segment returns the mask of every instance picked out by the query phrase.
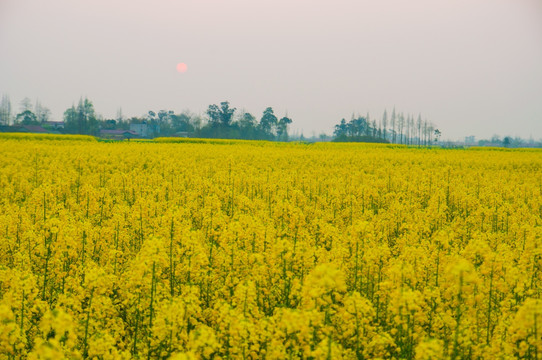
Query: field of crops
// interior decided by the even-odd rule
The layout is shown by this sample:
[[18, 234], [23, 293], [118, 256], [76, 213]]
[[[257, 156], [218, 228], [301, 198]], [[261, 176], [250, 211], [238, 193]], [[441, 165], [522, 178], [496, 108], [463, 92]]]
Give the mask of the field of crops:
[[380, 145], [346, 144], [288, 144], [257, 142], [129, 142], [103, 143], [82, 137], [62, 141], [57, 138], [0, 138], [0, 358], [21, 359], [99, 358], [250, 359], [451, 359], [542, 358], [542, 151], [483, 149], [460, 150], [422, 149]]

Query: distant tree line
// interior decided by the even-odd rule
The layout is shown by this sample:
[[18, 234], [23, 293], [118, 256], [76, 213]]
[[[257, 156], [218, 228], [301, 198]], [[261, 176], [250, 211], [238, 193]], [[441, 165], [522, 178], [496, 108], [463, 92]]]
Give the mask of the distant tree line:
[[272, 107], [267, 107], [258, 122], [255, 116], [247, 112], [242, 111], [234, 121], [235, 108], [231, 108], [229, 102], [225, 101], [219, 105], [213, 104], [209, 106], [206, 112], [208, 119], [207, 123], [196, 131], [201, 137], [218, 138], [232, 138], [262, 140], [269, 140], [288, 141], [288, 125], [293, 122], [289, 117], [285, 116], [279, 119], [276, 116]]
[[[64, 112], [62, 126], [57, 125], [61, 123], [51, 121], [51, 111], [38, 100], [33, 103], [29, 98], [25, 98], [20, 102], [18, 111], [14, 110], [8, 95], [3, 94], [0, 100], [0, 131], [10, 131], [10, 126], [40, 126], [49, 131], [100, 136], [100, 130], [130, 130], [132, 124], [145, 124], [148, 129], [146, 137], [169, 136], [184, 136], [208, 138], [219, 138], [288, 141], [290, 137], [288, 132], [292, 119], [286, 115], [278, 119], [272, 107], [267, 107], [258, 119], [250, 113], [231, 107], [228, 101], [209, 105], [203, 116], [188, 112], [176, 113], [170, 110], [149, 111], [143, 116], [126, 118], [120, 108], [115, 118], [104, 118], [95, 112], [93, 103], [87, 98], [82, 98]], [[506, 136], [502, 138], [496, 135], [491, 138], [475, 141], [473, 136], [466, 137], [465, 142], [440, 142], [441, 132], [430, 122], [422, 119], [421, 114], [415, 119], [413, 115], [399, 113], [394, 109], [389, 117], [386, 109], [380, 119], [371, 119], [368, 113], [366, 116], [352, 115], [350, 121], [342, 119], [334, 128], [332, 141], [347, 142], [376, 142], [423, 146], [433, 144], [444, 146], [463, 146], [530, 147], [542, 147], [542, 139], [536, 141], [532, 139], [527, 140], [517, 137]], [[314, 137], [308, 141], [327, 141], [331, 139], [322, 133], [319, 138]], [[306, 140], [301, 134], [299, 140]]]
[[[176, 113], [170, 110], [149, 111], [144, 116], [128, 118], [124, 117], [120, 108], [115, 119], [105, 119], [96, 114], [93, 103], [87, 98], [81, 98], [77, 105], [73, 105], [64, 112], [62, 131], [71, 134], [82, 134], [100, 136], [100, 130], [129, 130], [132, 124], [145, 124], [149, 130], [147, 137], [166, 136], [185, 136], [211, 138], [220, 138], [289, 141], [288, 128], [293, 120], [285, 115], [279, 119], [275, 114], [272, 107], [267, 107], [263, 112], [259, 120], [251, 113], [231, 107], [228, 101], [210, 105], [203, 116], [196, 115], [186, 111], [182, 113]], [[49, 127], [50, 111], [38, 102], [33, 106], [27, 97], [21, 103], [19, 114], [13, 115], [10, 101], [8, 96], [4, 95], [0, 102], [0, 125], [37, 125]]]
[[370, 142], [393, 143], [419, 146], [432, 144], [438, 141], [441, 135], [440, 131], [430, 122], [422, 119], [420, 114], [415, 121], [413, 116], [396, 113], [394, 108], [390, 117], [389, 117], [386, 109], [377, 123], [376, 119], [371, 120], [369, 116], [353, 116], [348, 123], [344, 118], [334, 128], [334, 141], [351, 141]]
[[44, 106], [37, 100], [33, 106], [30, 98], [24, 98], [20, 104], [20, 111], [14, 115], [9, 96], [4, 94], [0, 101], [0, 124], [5, 126], [13, 124], [34, 125], [38, 125], [49, 121], [51, 112], [48, 108]]
[[[472, 141], [465, 141], [465, 145], [470, 145], [498, 147], [514, 148], [527, 147], [542, 147], [542, 139], [536, 141], [532, 138], [527, 140], [519, 137], [506, 136], [501, 138], [499, 135], [495, 135], [488, 139], [481, 139], [476, 142]], [[475, 137], [471, 137], [473, 141]]]

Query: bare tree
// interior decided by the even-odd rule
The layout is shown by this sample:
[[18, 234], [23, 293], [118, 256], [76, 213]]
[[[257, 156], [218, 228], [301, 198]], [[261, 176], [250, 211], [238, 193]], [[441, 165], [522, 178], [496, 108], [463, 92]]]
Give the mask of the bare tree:
[[420, 146], [421, 144], [421, 127], [422, 125], [421, 114], [419, 114], [415, 124], [415, 128], [417, 139], [417, 145]]
[[0, 124], [5, 125], [10, 125], [11, 121], [11, 103], [8, 95], [4, 94], [2, 97], [0, 104]]
[[396, 143], [396, 115], [395, 108], [394, 106], [392, 113], [390, 121], [391, 128], [392, 134], [392, 142], [395, 143]]
[[406, 123], [405, 140], [405, 144], [410, 145], [410, 114], [408, 114], [406, 119]]
[[403, 113], [402, 112], [399, 116], [398, 126], [400, 135], [400, 143], [403, 144], [403, 133], [404, 129], [405, 121]]
[[51, 113], [49, 109], [41, 104], [39, 100], [36, 100], [35, 108], [34, 109], [34, 113], [38, 122], [43, 123], [49, 121], [50, 115]]
[[427, 136], [428, 122], [426, 118], [423, 123], [423, 145], [426, 146], [427, 144]]
[[27, 97], [26, 97], [20, 101], [20, 113], [22, 113], [26, 111], [32, 111], [32, 105], [31, 100]]
[[385, 110], [383, 114], [382, 121], [382, 134], [384, 139], [387, 139], [387, 130], [386, 132], [387, 126], [387, 120], [388, 122], [387, 115], [387, 110]]

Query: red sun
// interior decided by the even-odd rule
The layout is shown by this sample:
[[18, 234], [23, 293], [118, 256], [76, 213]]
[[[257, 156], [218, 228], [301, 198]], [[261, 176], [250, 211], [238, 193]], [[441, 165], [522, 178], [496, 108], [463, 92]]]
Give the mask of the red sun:
[[177, 71], [180, 73], [185, 73], [187, 70], [187, 65], [184, 63], [178, 63], [176, 67]]

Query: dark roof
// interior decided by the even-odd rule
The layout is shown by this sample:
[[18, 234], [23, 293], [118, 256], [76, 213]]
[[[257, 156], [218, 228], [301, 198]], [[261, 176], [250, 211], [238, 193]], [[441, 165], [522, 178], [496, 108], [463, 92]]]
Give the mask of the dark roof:
[[38, 125], [14, 125], [12, 126], [0, 126], [0, 132], [15, 132], [34, 133], [48, 133], [48, 131], [42, 127]]
[[25, 125], [21, 127], [25, 128], [28, 132], [37, 133], [47, 133], [47, 130], [42, 127], [38, 125]]
[[137, 135], [137, 133], [133, 131], [129, 130], [109, 130], [104, 129], [100, 130], [101, 135], [102, 134], [119, 135], [131, 134], [132, 135]]

